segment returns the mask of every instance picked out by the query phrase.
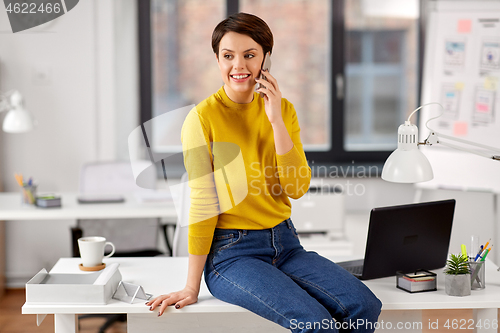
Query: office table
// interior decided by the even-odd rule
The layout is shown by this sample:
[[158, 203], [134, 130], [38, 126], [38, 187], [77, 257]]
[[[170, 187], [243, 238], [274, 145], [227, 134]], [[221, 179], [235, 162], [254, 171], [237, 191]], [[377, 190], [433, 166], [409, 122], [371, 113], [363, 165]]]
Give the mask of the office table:
[[[128, 332], [135, 332], [268, 332], [288, 332], [285, 329], [271, 322], [261, 318], [240, 307], [223, 302], [212, 297], [203, 281], [198, 302], [180, 309], [169, 307], [162, 317], [157, 317], [156, 312], [149, 311], [142, 300], [129, 304], [112, 299], [107, 305], [43, 305], [25, 304], [22, 308], [22, 314], [37, 314], [41, 320], [44, 314], [55, 314], [55, 332], [77, 332], [75, 314], [104, 313], [126, 313], [128, 317]], [[444, 276], [441, 269], [435, 271], [438, 275], [438, 291], [410, 294], [395, 287], [396, 282], [394, 277], [364, 281], [383, 303], [379, 324], [385, 323], [376, 332], [390, 331], [394, 332], [401, 322], [404, 332], [406, 323], [419, 323], [423, 325], [421, 311], [427, 309], [474, 309], [474, 320], [488, 320], [490, 324], [488, 328], [483, 326], [475, 331], [483, 333], [498, 332], [493, 323], [498, 321], [497, 309], [500, 308], [500, 274], [492, 262], [488, 260], [486, 268], [486, 286], [484, 290], [472, 291], [472, 295], [465, 297], [454, 297], [446, 295], [444, 289]], [[184, 288], [186, 279], [188, 260], [184, 257], [157, 257], [153, 258], [108, 258], [105, 263], [119, 263], [123, 281], [142, 285], [145, 291], [155, 296]], [[50, 273], [78, 273], [85, 274], [78, 269], [80, 258], [62, 258], [54, 266]], [[413, 325], [412, 332], [421, 332], [423, 328]]]
[[176, 216], [175, 208], [172, 200], [151, 202], [138, 202], [134, 194], [127, 194], [123, 195], [126, 200], [122, 203], [108, 203], [86, 204], [79, 204], [77, 200], [78, 193], [65, 193], [59, 194], [62, 199], [62, 207], [58, 208], [41, 208], [33, 206], [21, 204], [21, 193], [5, 192], [7, 193], [0, 193], [0, 220], [49, 220], [82, 219], [129, 218], [141, 218], [174, 217]]
[[[161, 218], [168, 221], [175, 221], [177, 216], [173, 201], [174, 200], [145, 202], [139, 202], [134, 194], [124, 194], [125, 201], [121, 203], [78, 204], [78, 193], [58, 193], [62, 199], [62, 207], [52, 208], [41, 208], [29, 205], [23, 205], [21, 202], [21, 192], [5, 192], [0, 194], [0, 221], [44, 221], [90, 219], [98, 219], [115, 218], [119, 219], [136, 218]], [[6, 253], [0, 250], [0, 265], [7, 261]], [[0, 271], [0, 287], [3, 281], [3, 275]], [[49, 257], [53, 263], [60, 255], [57, 254], [55, 258]], [[41, 268], [34, 267], [35, 273]], [[30, 278], [28, 274], [24, 279]], [[25, 255], [31, 255], [29, 252]]]

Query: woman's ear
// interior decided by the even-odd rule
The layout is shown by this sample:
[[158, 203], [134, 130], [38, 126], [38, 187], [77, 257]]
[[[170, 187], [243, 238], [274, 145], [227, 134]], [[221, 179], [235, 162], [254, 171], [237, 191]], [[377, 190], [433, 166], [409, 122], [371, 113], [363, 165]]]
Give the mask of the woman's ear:
[[218, 55], [219, 54], [215, 53], [214, 52], [216, 60], [219, 68], [220, 70], [220, 64], [219, 60]]

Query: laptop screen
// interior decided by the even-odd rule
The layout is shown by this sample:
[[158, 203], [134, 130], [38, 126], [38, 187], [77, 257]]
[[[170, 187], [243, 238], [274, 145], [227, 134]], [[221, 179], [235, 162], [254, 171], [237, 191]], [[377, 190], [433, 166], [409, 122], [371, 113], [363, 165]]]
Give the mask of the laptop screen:
[[438, 201], [371, 209], [370, 220], [363, 269], [362, 279], [370, 279], [395, 275], [397, 270], [407, 273], [420, 269], [432, 270], [443, 267], [447, 259], [451, 233], [455, 204], [455, 199]]

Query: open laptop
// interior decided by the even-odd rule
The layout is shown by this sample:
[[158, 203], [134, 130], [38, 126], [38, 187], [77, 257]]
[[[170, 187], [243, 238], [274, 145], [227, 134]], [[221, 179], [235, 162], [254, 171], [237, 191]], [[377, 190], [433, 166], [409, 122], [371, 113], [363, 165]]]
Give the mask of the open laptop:
[[365, 280], [396, 275], [396, 271], [402, 271], [406, 273], [421, 269], [431, 270], [443, 267], [447, 259], [455, 205], [455, 199], [429, 202], [371, 209], [368, 234], [364, 259], [351, 261], [339, 262], [337, 264], [349, 271], [358, 278]]

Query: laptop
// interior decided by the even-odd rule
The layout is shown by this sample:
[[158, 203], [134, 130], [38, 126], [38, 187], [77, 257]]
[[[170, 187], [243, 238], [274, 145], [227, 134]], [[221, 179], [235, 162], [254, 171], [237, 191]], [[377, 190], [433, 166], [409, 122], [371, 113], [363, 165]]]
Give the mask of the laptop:
[[351, 261], [338, 262], [337, 264], [349, 271], [361, 280], [365, 280], [393, 276], [399, 271], [407, 273], [422, 269], [431, 270], [443, 267], [447, 259], [455, 205], [455, 199], [378, 208], [372, 209], [370, 216], [369, 226], [364, 259]]

